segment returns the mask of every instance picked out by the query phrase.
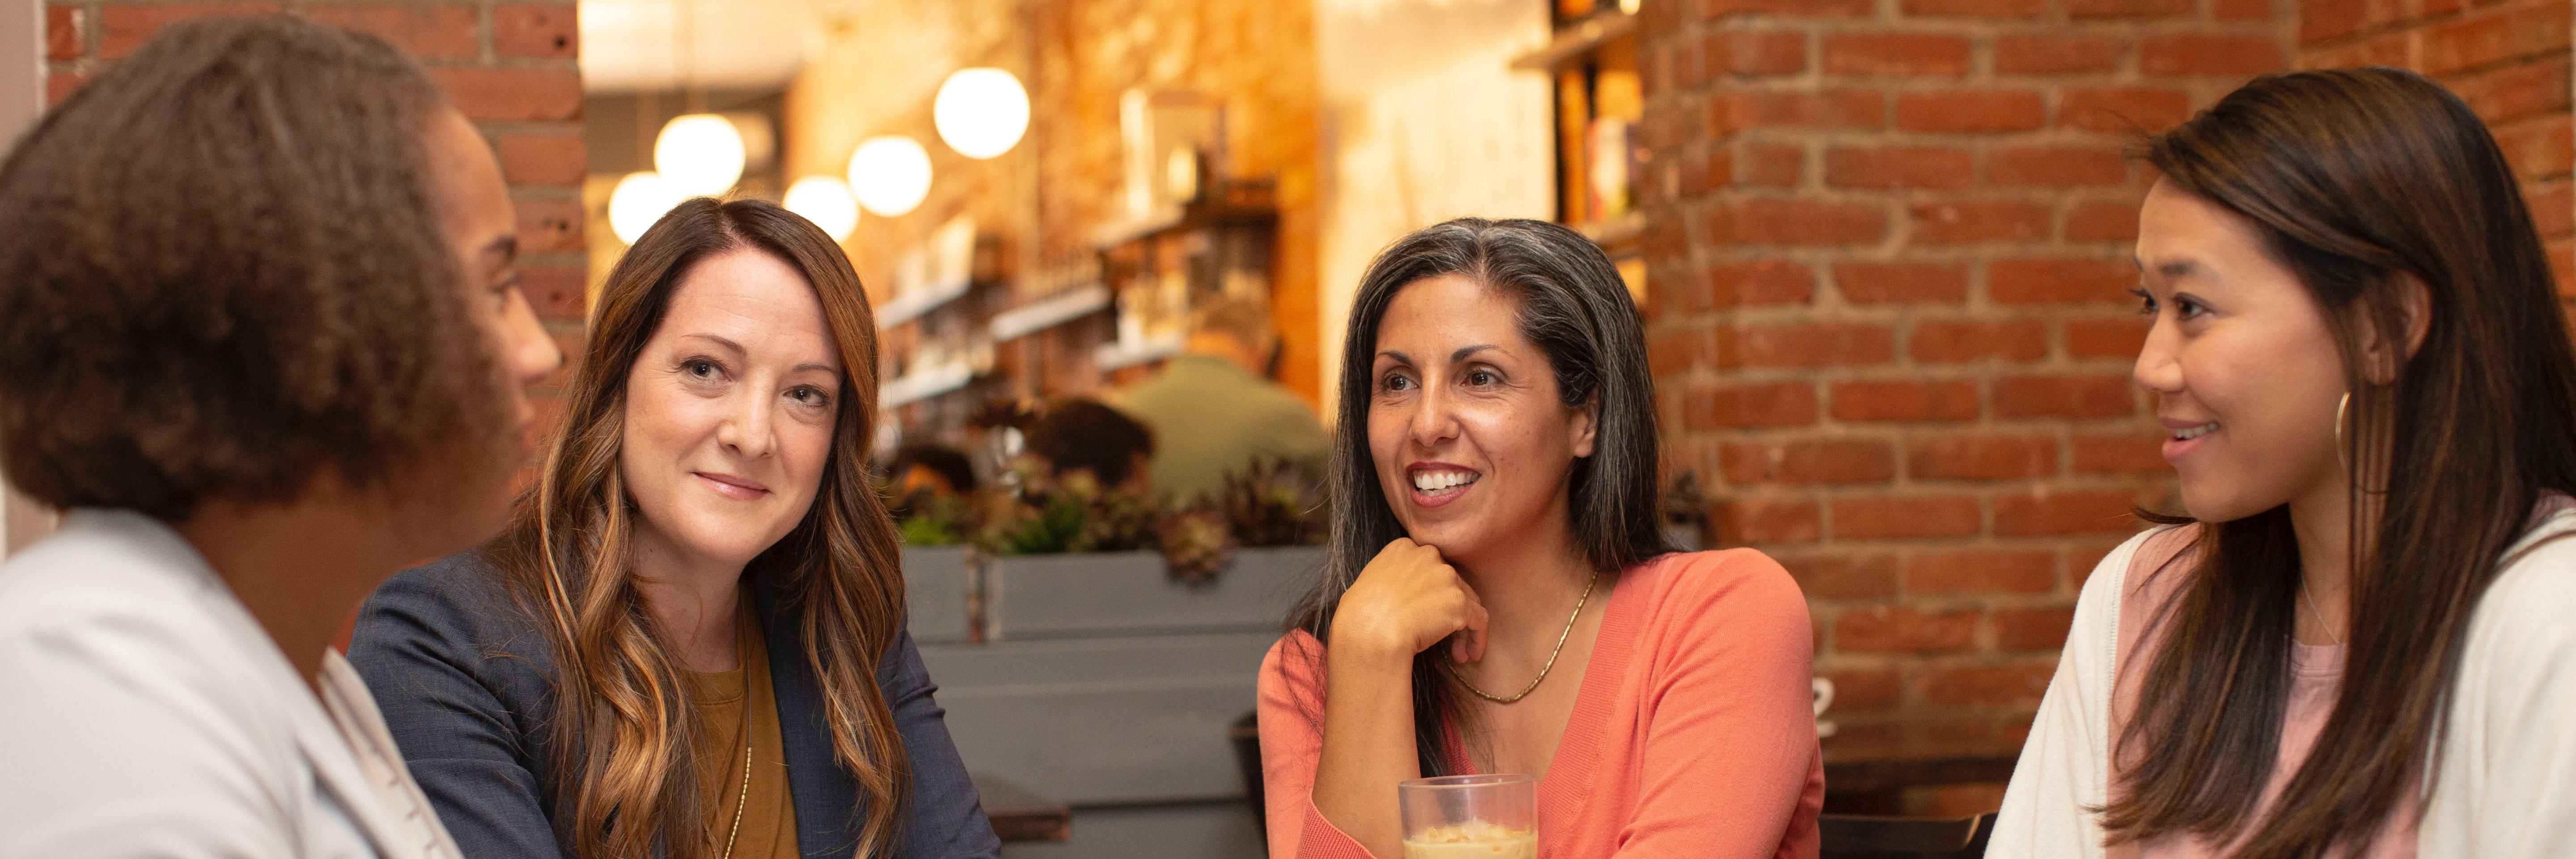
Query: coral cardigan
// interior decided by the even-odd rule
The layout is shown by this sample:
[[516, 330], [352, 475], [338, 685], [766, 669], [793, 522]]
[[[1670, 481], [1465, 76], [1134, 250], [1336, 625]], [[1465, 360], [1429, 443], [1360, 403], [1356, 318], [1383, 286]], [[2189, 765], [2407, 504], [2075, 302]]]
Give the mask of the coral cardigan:
[[[1811, 706], [1812, 626], [1802, 592], [1778, 563], [1754, 550], [1667, 554], [1626, 570], [1616, 583], [1567, 727], [1538, 791], [1540, 855], [1557, 859], [1608, 857], [1815, 857], [1824, 780]], [[1321, 815], [1311, 799], [1320, 754], [1324, 680], [1321, 665], [1303, 655], [1322, 652], [1308, 634], [1297, 630], [1273, 647], [1259, 675], [1259, 721], [1271, 857], [1363, 859], [1371, 854]]]

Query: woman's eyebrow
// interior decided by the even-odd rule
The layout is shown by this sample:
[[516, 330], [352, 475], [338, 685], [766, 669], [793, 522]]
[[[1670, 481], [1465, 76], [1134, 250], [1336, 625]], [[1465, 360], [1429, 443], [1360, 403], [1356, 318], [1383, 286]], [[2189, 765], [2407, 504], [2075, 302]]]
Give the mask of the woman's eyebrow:
[[713, 343], [738, 355], [747, 354], [747, 350], [738, 343], [727, 338], [712, 334], [704, 333], [690, 333], [683, 337], [702, 339]]

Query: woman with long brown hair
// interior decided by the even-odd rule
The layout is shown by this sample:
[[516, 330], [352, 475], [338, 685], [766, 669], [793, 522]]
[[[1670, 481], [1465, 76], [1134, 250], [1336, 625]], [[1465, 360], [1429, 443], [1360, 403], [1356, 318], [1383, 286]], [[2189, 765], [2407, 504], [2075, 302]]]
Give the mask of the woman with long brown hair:
[[903, 589], [892, 526], [864, 468], [876, 411], [877, 348], [867, 299], [844, 253], [817, 227], [771, 203], [696, 199], [682, 204], [639, 238], [611, 273], [593, 309], [589, 339], [560, 433], [510, 529], [492, 545], [398, 575], [366, 603], [349, 656], [386, 700], [386, 718], [420, 781], [468, 855], [784, 859], [797, 856], [922, 857], [998, 856], [998, 846], [943, 723], [927, 673], [903, 626]]
[[2557, 857], [2576, 834], [2576, 546], [2576, 436], [2576, 362], [2549, 266], [2511, 168], [2473, 111], [2439, 85], [2411, 72], [2376, 67], [2261, 77], [2148, 144], [2145, 159], [2162, 174], [2142, 206], [2137, 252], [2142, 310], [2152, 320], [2134, 375], [2157, 399], [2185, 511], [2112, 551], [2086, 582], [2065, 650], [2008, 791], [1990, 856]]

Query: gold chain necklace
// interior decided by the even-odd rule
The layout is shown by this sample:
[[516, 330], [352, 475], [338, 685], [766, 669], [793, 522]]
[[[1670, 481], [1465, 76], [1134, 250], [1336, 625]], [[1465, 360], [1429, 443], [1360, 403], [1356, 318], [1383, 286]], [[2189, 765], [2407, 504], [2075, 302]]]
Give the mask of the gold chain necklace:
[[1470, 692], [1483, 699], [1501, 704], [1510, 704], [1521, 700], [1536, 689], [1551, 671], [1561, 653], [1580, 614], [1597, 584], [1599, 577], [1598, 573], [1587, 581], [1587, 585], [1558, 641], [1538, 675], [1518, 693], [1505, 697], [1492, 694], [1480, 689], [1461, 674], [1454, 661], [1440, 661], [1453, 679]]
[[744, 740], [743, 773], [742, 782], [737, 799], [736, 810], [722, 859], [730, 859], [739, 830], [747, 800], [749, 781], [751, 774], [751, 725], [748, 719], [750, 710], [746, 705], [746, 720], [743, 726]]

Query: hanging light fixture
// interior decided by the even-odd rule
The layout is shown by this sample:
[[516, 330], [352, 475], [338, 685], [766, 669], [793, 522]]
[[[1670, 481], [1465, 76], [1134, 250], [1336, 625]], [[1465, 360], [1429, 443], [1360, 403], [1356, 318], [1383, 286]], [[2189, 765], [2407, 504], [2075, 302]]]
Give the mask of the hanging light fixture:
[[990, 159], [1009, 151], [1024, 135], [1030, 120], [1030, 99], [1021, 84], [1010, 72], [999, 68], [981, 67], [960, 69], [949, 76], [937, 92], [933, 106], [934, 124], [942, 140], [956, 151], [973, 159]]
[[815, 175], [800, 178], [790, 185], [782, 200], [783, 207], [809, 220], [837, 241], [846, 241], [853, 231], [860, 216], [858, 205], [848, 184], [838, 177]]
[[660, 175], [684, 196], [721, 196], [740, 180], [746, 161], [746, 149], [742, 135], [730, 121], [714, 113], [694, 113], [675, 117], [661, 129], [654, 147], [654, 164]]
[[863, 141], [852, 154], [847, 167], [848, 183], [857, 201], [866, 211], [888, 217], [896, 217], [910, 212], [925, 199], [932, 181], [932, 167], [926, 151], [918, 142], [903, 136], [880, 136]]
[[635, 172], [622, 177], [613, 190], [609, 202], [609, 219], [612, 230], [623, 243], [632, 245], [665, 214], [690, 195], [683, 193], [664, 177], [654, 172]]

